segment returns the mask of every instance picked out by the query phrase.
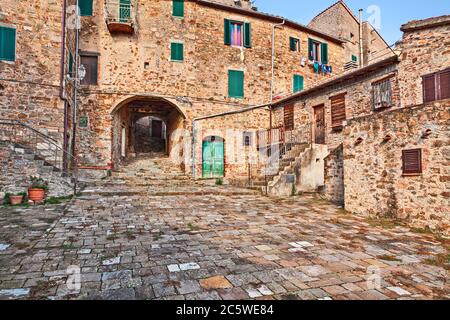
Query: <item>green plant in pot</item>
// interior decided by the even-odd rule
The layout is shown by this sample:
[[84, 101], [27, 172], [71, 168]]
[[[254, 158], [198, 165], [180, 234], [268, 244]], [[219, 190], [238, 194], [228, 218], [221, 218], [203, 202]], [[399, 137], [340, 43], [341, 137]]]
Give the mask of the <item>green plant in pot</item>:
[[37, 202], [42, 202], [45, 198], [45, 194], [48, 189], [48, 184], [44, 179], [37, 177], [30, 176], [30, 186], [28, 190], [28, 199], [36, 203]]
[[20, 192], [9, 196], [9, 201], [11, 205], [18, 205], [22, 204], [23, 201], [26, 196], [26, 193], [24, 192]]

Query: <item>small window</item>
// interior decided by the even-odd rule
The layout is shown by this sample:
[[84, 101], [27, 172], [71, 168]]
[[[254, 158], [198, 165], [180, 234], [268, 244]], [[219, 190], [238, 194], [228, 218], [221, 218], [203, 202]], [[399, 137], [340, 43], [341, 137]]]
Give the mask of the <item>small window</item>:
[[225, 19], [224, 30], [224, 43], [227, 45], [242, 47], [251, 48], [251, 24], [237, 21], [233, 21]]
[[339, 129], [343, 128], [343, 123], [346, 119], [345, 98], [345, 94], [342, 94], [331, 98], [331, 108], [332, 128], [336, 130]]
[[97, 85], [98, 81], [98, 56], [94, 54], [85, 55], [81, 54], [80, 57], [80, 62], [84, 67], [86, 71], [86, 74], [84, 78], [81, 82], [82, 85]]
[[246, 146], [251, 146], [252, 144], [252, 133], [250, 132], [244, 132], [243, 135], [243, 145]]
[[294, 129], [294, 106], [292, 105], [288, 105], [283, 108], [284, 115], [284, 125], [285, 131], [290, 131]]
[[423, 99], [425, 103], [434, 101], [446, 99], [450, 98], [450, 69], [446, 69], [446, 70], [436, 73], [429, 75], [423, 77]]
[[171, 60], [174, 61], [184, 61], [184, 47], [183, 43], [171, 43]]
[[403, 174], [406, 175], [418, 175], [422, 173], [422, 150], [420, 149], [413, 149], [409, 150], [403, 150], [402, 154], [403, 170]]
[[290, 50], [295, 52], [299, 52], [300, 50], [300, 40], [296, 38], [292, 37], [290, 37]]
[[293, 78], [293, 92], [295, 93], [303, 90], [304, 88], [304, 77], [299, 75], [294, 75]]
[[374, 110], [380, 110], [380, 109], [392, 107], [392, 95], [391, 78], [389, 78], [373, 84], [373, 106]]
[[184, 17], [184, 0], [173, 0], [173, 10], [172, 15], [175, 17]]
[[80, 116], [79, 121], [79, 127], [82, 128], [87, 128], [88, 126], [88, 117], [86, 116]]
[[16, 29], [13, 28], [3, 27], [0, 26], [0, 60], [9, 61], [15, 61], [16, 57]]
[[319, 62], [325, 65], [328, 64], [328, 44], [326, 43], [322, 43], [318, 41], [312, 39], [308, 39], [308, 51], [309, 51], [308, 55], [310, 60], [317, 62]]
[[228, 77], [229, 75], [228, 84], [228, 93], [230, 98], [243, 98], [244, 96], [244, 73], [243, 71], [233, 70], [229, 70], [229, 72]]
[[[80, 12], [80, 16], [93, 16], [93, 0], [79, 0], [78, 3]], [[121, 5], [122, 3], [127, 1], [121, 0]], [[128, 1], [129, 3], [129, 0]]]
[[353, 62], [357, 62], [358, 61], [358, 57], [354, 55], [352, 55], [352, 60]]

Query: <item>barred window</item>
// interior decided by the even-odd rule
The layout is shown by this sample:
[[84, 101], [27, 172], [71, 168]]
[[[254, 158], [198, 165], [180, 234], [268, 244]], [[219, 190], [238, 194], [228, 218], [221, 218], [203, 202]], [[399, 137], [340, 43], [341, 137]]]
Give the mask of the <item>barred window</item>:
[[373, 104], [374, 110], [376, 110], [384, 108], [388, 108], [392, 106], [392, 95], [391, 78], [390, 78], [373, 84]]

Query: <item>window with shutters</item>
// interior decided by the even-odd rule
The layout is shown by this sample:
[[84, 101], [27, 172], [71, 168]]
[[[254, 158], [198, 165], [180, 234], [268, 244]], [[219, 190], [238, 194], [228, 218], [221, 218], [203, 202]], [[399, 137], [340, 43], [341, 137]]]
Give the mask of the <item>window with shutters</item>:
[[80, 16], [93, 16], [93, 0], [79, 0], [78, 3], [80, 12]]
[[243, 71], [235, 70], [229, 70], [228, 75], [228, 94], [230, 98], [243, 98], [244, 96], [244, 73]]
[[294, 106], [292, 105], [287, 105], [289, 106], [285, 106], [283, 110], [284, 112], [284, 123], [285, 131], [290, 131], [294, 129]]
[[84, 78], [81, 82], [82, 85], [97, 85], [98, 83], [98, 54], [93, 53], [91, 54], [80, 54], [80, 62], [84, 67], [86, 71], [86, 74]]
[[326, 65], [329, 61], [328, 60], [328, 44], [317, 41], [310, 38], [309, 40], [308, 38], [308, 52], [309, 60], [321, 63]]
[[184, 61], [184, 47], [183, 43], [178, 43], [172, 42], [171, 45], [171, 60], [174, 61]]
[[290, 37], [290, 51], [297, 52], [301, 51], [300, 50], [300, 40], [298, 38]]
[[331, 97], [331, 112], [332, 124], [332, 128], [337, 130], [342, 128], [344, 123], [342, 123], [346, 120], [345, 99], [345, 93], [334, 97]]
[[429, 75], [423, 76], [423, 99], [425, 103], [438, 100], [449, 99], [450, 97], [450, 69], [445, 69], [447, 70], [442, 71]]
[[250, 48], [251, 46], [251, 24], [238, 21], [232, 21], [225, 18], [224, 29], [224, 43], [227, 45]]
[[380, 110], [380, 109], [392, 107], [392, 93], [391, 78], [390, 78], [379, 81], [372, 84], [373, 98], [372, 97], [373, 103], [373, 109], [376, 110]]
[[172, 15], [175, 17], [184, 17], [184, 0], [173, 0], [173, 6]]
[[293, 92], [295, 93], [303, 90], [304, 88], [304, 77], [300, 75], [294, 75], [293, 78]]
[[403, 170], [403, 174], [406, 175], [418, 175], [422, 173], [422, 150], [420, 149], [413, 149], [409, 150], [403, 150], [402, 154]]
[[16, 57], [16, 29], [13, 28], [0, 26], [0, 60], [7, 61], [15, 61]]

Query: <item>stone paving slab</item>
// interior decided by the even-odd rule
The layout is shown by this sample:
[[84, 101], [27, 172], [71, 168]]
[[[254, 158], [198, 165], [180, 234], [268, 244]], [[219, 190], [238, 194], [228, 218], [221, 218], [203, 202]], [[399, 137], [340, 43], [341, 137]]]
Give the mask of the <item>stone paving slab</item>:
[[[225, 299], [296, 299], [450, 299], [448, 278], [450, 241], [428, 234], [418, 234], [403, 226], [384, 228], [383, 223], [348, 214], [335, 206], [312, 196], [281, 198], [267, 198], [253, 191], [225, 186], [216, 186], [208, 182], [193, 182], [171, 167], [165, 159], [136, 161], [109, 179], [91, 183], [81, 196], [64, 205], [21, 208], [0, 208], [0, 299]], [[72, 287], [79, 270], [82, 287]]]

